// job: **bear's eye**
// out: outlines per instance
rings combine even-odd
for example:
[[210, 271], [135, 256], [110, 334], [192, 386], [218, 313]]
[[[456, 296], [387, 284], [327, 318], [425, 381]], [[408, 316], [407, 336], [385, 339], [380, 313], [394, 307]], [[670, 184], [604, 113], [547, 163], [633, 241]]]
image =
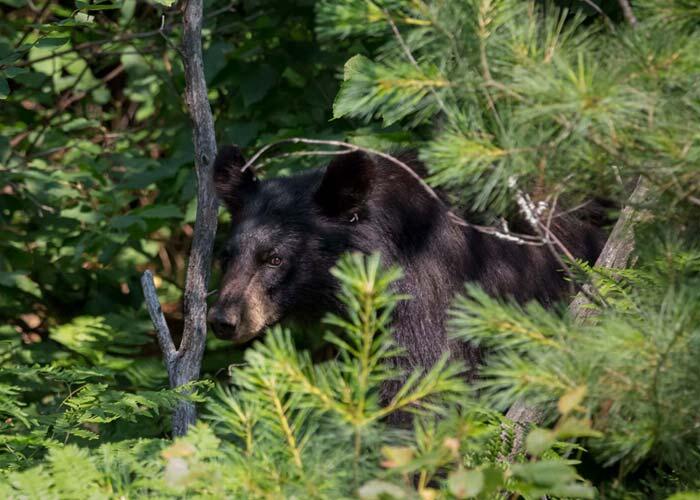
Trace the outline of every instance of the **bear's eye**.
[[270, 256], [267, 260], [267, 265], [273, 267], [277, 267], [282, 264], [282, 259], [278, 256], [276, 255], [272, 255], [274, 256]]

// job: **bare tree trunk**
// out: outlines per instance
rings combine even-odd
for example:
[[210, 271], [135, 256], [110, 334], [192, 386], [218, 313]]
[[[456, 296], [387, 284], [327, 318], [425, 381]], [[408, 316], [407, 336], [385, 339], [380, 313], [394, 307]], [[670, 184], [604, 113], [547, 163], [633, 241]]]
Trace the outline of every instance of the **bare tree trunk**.
[[[185, 72], [186, 87], [185, 99], [192, 122], [195, 157], [195, 169], [197, 177], [197, 208], [193, 239], [188, 265], [184, 295], [184, 329], [180, 346], [176, 349], [161, 312], [151, 273], [146, 270], [141, 280], [148, 308], [155, 327], [169, 377], [171, 387], [177, 387], [199, 378], [207, 331], [206, 320], [207, 307], [206, 299], [212, 256], [214, 238], [216, 233], [218, 204], [212, 181], [212, 165], [217, 151], [213, 117], [208, 99], [203, 64], [201, 35], [203, 11], [203, 0], [187, 0], [183, 5], [183, 35], [181, 51]], [[172, 419], [173, 434], [177, 436], [184, 435], [189, 427], [196, 421], [196, 409], [193, 403], [184, 402], [176, 407]]]
[[[644, 213], [639, 209], [639, 205], [647, 198], [649, 189], [647, 181], [640, 177], [634, 190], [630, 196], [628, 203], [623, 209], [617, 222], [597, 260], [595, 265], [600, 268], [623, 269], [628, 266], [630, 256], [634, 248], [634, 227]], [[579, 293], [569, 305], [569, 310], [572, 316], [579, 322], [584, 322], [597, 312], [591, 306], [590, 301], [585, 294]], [[584, 285], [585, 289], [590, 285]]]

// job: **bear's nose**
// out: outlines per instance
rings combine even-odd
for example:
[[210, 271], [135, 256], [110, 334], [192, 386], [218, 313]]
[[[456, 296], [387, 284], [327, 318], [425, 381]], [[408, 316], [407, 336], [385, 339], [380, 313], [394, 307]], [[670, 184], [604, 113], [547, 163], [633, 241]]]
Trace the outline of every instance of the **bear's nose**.
[[235, 334], [236, 328], [238, 321], [237, 315], [231, 311], [227, 311], [215, 306], [210, 309], [208, 316], [208, 320], [216, 337], [221, 339], [228, 340], [233, 339]]

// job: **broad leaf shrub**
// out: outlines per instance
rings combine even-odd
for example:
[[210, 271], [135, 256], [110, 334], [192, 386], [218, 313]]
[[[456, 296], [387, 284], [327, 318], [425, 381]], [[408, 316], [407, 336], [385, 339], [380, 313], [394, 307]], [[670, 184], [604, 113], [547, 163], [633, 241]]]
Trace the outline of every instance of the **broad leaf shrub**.
[[[73, 325], [76, 334], [97, 335], [94, 326], [109, 317], [113, 328], [109, 336], [85, 346], [85, 356], [101, 356], [100, 342], [112, 343], [112, 365], [135, 366], [156, 384], [128, 381], [130, 390], [166, 387], [165, 374], [143, 307], [139, 276], [146, 267], [154, 271], [164, 311], [176, 337], [183, 327], [180, 303], [196, 205], [191, 124], [183, 100], [185, 82], [177, 45], [182, 31], [180, 8], [171, 1], [78, 2], [9, 0], [0, 2], [0, 294], [0, 325], [11, 325], [33, 356], [64, 349], [51, 338], [67, 325]], [[348, 126], [344, 120], [329, 122], [332, 100], [339, 86], [334, 74], [350, 53], [345, 44], [334, 44], [331, 52], [316, 41], [313, 2], [264, 2], [232, 6], [230, 0], [206, 1], [204, 27], [204, 66], [219, 142], [235, 142], [244, 148], [255, 148], [275, 138], [302, 135], [341, 139]], [[240, 356], [230, 344], [209, 339], [204, 371], [217, 373]], [[270, 170], [289, 174], [309, 163], [290, 159]], [[117, 352], [122, 336], [131, 346]], [[9, 339], [14, 335], [8, 330], [2, 334]]]
[[[177, 390], [164, 390], [168, 380], [163, 376], [160, 362], [154, 358], [122, 357], [123, 353], [135, 353], [147, 338], [148, 322], [131, 321], [133, 336], [122, 335], [121, 329], [128, 318], [118, 315], [103, 318], [84, 317], [62, 326], [50, 341], [25, 345], [13, 327], [0, 327], [0, 358], [2, 362], [0, 373], [0, 439], [3, 449], [0, 466], [6, 472], [30, 466], [60, 445], [72, 442], [91, 447], [105, 442], [120, 441], [129, 438], [159, 436], [167, 426], [170, 411], [184, 396], [202, 402], [202, 391], [210, 385], [205, 380]], [[185, 396], [186, 389], [192, 389], [192, 394]]]

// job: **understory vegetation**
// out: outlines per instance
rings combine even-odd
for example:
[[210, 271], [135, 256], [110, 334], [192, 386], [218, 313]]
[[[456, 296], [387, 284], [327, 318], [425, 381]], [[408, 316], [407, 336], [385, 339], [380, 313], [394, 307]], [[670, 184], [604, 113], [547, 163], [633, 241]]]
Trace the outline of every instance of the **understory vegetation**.
[[[637, 0], [632, 2], [484, 0], [212, 1], [204, 2], [204, 68], [220, 144], [236, 142], [251, 156], [263, 145], [293, 137], [348, 142], [384, 152], [413, 148], [428, 167], [428, 183], [449, 198], [458, 216], [518, 243], [548, 245], [560, 258], [574, 292], [585, 291], [585, 312], [498, 301], [469, 283], [450, 309], [449, 335], [482, 346], [486, 363], [474, 385], [466, 384], [462, 366], [446, 358], [429, 370], [416, 370], [389, 405], [379, 405], [380, 382], [399, 377], [385, 360], [402, 354], [391, 338], [391, 313], [403, 297], [391, 291], [402, 270], [381, 268], [379, 256], [346, 255], [333, 270], [347, 314], [327, 317], [312, 333], [285, 324], [244, 350], [208, 337], [201, 380], [171, 390], [139, 286], [139, 273], [152, 268], [165, 317], [177, 341], [183, 327], [182, 294], [196, 206], [191, 127], [183, 100], [184, 74], [177, 46], [182, 31], [180, 10], [171, 0], [95, 2], [0, 0], [0, 487], [1, 498], [634, 498], [700, 498], [700, 124], [700, 8], [695, 0]], [[623, 207], [634, 210], [634, 251], [625, 268], [592, 267], [568, 258], [549, 233], [550, 214], [586, 204], [593, 198], [608, 200], [610, 229]], [[327, 161], [328, 151], [298, 143], [261, 157], [262, 176], [288, 175]], [[169, 412], [184, 399], [197, 403], [201, 419], [186, 436], [172, 439]], [[503, 414], [519, 400], [545, 415], [517, 447], [520, 428]], [[398, 412], [412, 414], [412, 425], [392, 427], [385, 418]]]

